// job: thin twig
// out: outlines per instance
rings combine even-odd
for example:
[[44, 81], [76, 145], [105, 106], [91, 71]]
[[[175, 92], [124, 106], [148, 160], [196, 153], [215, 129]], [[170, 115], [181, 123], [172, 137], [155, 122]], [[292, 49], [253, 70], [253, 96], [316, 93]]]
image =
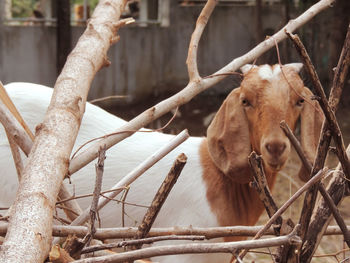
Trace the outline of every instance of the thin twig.
[[[189, 137], [187, 130], [184, 130], [170, 141], [169, 143], [164, 146], [155, 153], [148, 158], [129, 173], [112, 188], [119, 188], [123, 189], [130, 184], [140, 176], [157, 162], [165, 156], [183, 142]], [[84, 223], [88, 218], [88, 208], [76, 219], [72, 223], [72, 225], [80, 225]], [[111, 199], [104, 198], [100, 200], [98, 206], [98, 210], [105, 206]], [[118, 190], [108, 194], [108, 198], [113, 198], [123, 190]]]
[[340, 128], [333, 111], [328, 103], [327, 99], [319, 79], [317, 73], [305, 48], [299, 37], [288, 32], [286, 32], [295, 45], [302, 59], [308, 73], [311, 78], [314, 87], [317, 94], [316, 95], [320, 98], [319, 103], [328, 122], [330, 130], [332, 134], [333, 139], [337, 148], [337, 154], [347, 178], [350, 179], [350, 163], [347, 157], [343, 139], [342, 134]]
[[[278, 208], [274, 200], [273, 199], [266, 180], [265, 174], [263, 169], [262, 158], [263, 157], [259, 156], [253, 151], [249, 156], [248, 158], [249, 162], [252, 172], [254, 181], [253, 185], [254, 187], [257, 191], [260, 199], [263, 203], [267, 212], [269, 217], [273, 215], [277, 212]], [[275, 229], [276, 236], [277, 235], [279, 235], [279, 230], [282, 224], [283, 219], [280, 215], [276, 220], [276, 224], [278, 225], [278, 229]]]
[[[56, 202], [56, 205], [58, 205], [72, 200], [84, 198], [93, 196], [93, 193], [88, 194], [80, 195], [76, 196], [74, 195], [70, 197], [63, 200], [60, 200]], [[103, 195], [107, 193], [113, 192], [118, 190], [122, 190], [126, 188], [121, 187], [121, 188], [112, 189], [101, 192], [100, 195]], [[120, 202], [119, 200], [115, 200], [115, 201], [119, 201]]]
[[[348, 247], [350, 247], [350, 233], [347, 228], [345, 222], [340, 214], [338, 209], [334, 203], [332, 199], [328, 193], [325, 189], [324, 185], [321, 182], [319, 185], [319, 189], [318, 189], [322, 195], [325, 201], [328, 205], [336, 221], [343, 233], [345, 242], [347, 243]], [[281, 121], [280, 125], [282, 129], [291, 142], [294, 148], [298, 154], [304, 166], [307, 170], [310, 174], [311, 173], [312, 167], [311, 163], [309, 163], [309, 162], [303, 153], [301, 146], [297, 139], [294, 135], [291, 130], [285, 122], [286, 121]]]
[[136, 132], [141, 133], [160, 132], [162, 131], [170, 125], [170, 124], [175, 118], [178, 112], [178, 107], [176, 107], [174, 113], [168, 122], [163, 126], [157, 129], [153, 129], [135, 130], [124, 130], [107, 134], [106, 134], [102, 136], [91, 139], [87, 141], [78, 147], [71, 157], [71, 160], [73, 160], [76, 155], [77, 155], [79, 151], [87, 145], [97, 140], [105, 139], [111, 136], [127, 133], [132, 134]]
[[218, 1], [216, 0], [208, 0], [205, 5], [200, 14], [197, 20], [195, 29], [192, 34], [191, 39], [189, 46], [188, 52], [188, 56], [186, 61], [187, 65], [190, 82], [195, 81], [196, 81], [200, 78], [197, 65], [197, 53], [199, 42], [199, 41], [208, 21], [210, 16], [214, 9]]
[[98, 212], [97, 207], [99, 199], [102, 186], [102, 181], [104, 169], [104, 161], [106, 158], [106, 147], [102, 148], [100, 148], [98, 160], [97, 164], [95, 166], [96, 173], [95, 188], [94, 188], [92, 201], [90, 209], [90, 227], [89, 225], [90, 232], [90, 239], [87, 243], [87, 246], [93, 237], [94, 239], [94, 235], [96, 231], [95, 226], [95, 222], [97, 215]]
[[93, 104], [103, 101], [112, 99], [116, 99], [125, 98], [129, 96], [119, 95], [110, 95], [112, 96], [108, 96], [100, 98], [94, 99], [89, 101], [89, 103]]
[[[330, 141], [330, 138], [327, 138], [327, 131], [328, 129], [331, 133], [337, 148], [337, 155], [343, 167], [343, 169], [347, 177], [350, 176], [350, 164], [346, 154], [341, 132], [334, 113], [328, 103], [324, 92], [316, 72], [304, 46], [297, 35], [293, 35], [287, 31], [286, 33], [293, 42], [298, 52], [302, 59], [308, 73], [313, 83], [316, 93], [319, 98], [319, 103], [325, 115], [327, 122], [324, 122], [319, 145], [314, 166], [312, 170], [311, 177], [315, 172], [323, 167]], [[301, 225], [301, 230], [300, 235], [304, 243], [305, 242], [311, 218], [312, 212], [314, 208], [316, 200], [318, 186], [317, 184], [306, 193], [302, 210], [299, 222]], [[323, 147], [321, 141], [324, 140]], [[299, 254], [302, 249], [298, 249]]]
[[[161, 208], [180, 175], [182, 170], [185, 165], [187, 161], [187, 157], [185, 154], [181, 153], [177, 158], [174, 163], [168, 174], [164, 180], [162, 184], [158, 190], [152, 202], [150, 207], [147, 211], [141, 223], [138, 228], [138, 231], [135, 237], [136, 239], [140, 239], [146, 237]], [[137, 246], [138, 249], [142, 246]]]
[[24, 168], [21, 156], [19, 150], [19, 148], [13, 138], [5, 128], [5, 130], [8, 140], [12, 154], [16, 169], [18, 178], [18, 181], [22, 180], [21, 179], [21, 175]]
[[209, 253], [232, 253], [235, 249], [252, 248], [258, 248], [272, 246], [277, 246], [285, 244], [299, 244], [301, 241], [299, 237], [295, 235], [296, 231], [294, 229], [293, 232], [288, 235], [261, 240], [254, 240], [234, 242], [215, 243], [205, 244], [200, 243], [180, 245], [161, 246], [146, 248], [138, 250], [117, 254], [109, 256], [99, 257], [84, 259], [76, 261], [76, 263], [88, 263], [107, 262], [108, 259], [111, 262], [124, 262], [129, 260], [133, 260], [158, 256], [178, 254]]
[[122, 218], [122, 227], [126, 226], [125, 225], [125, 221], [124, 217], [125, 213], [125, 201], [130, 188], [131, 187], [126, 187], [124, 191], [123, 192], [121, 199], [122, 206], [122, 210], [121, 214]]
[[[344, 85], [348, 71], [350, 63], [350, 25], [349, 25], [346, 37], [344, 43], [342, 51], [337, 66], [333, 80], [332, 87], [329, 98], [329, 104], [334, 112], [335, 112], [339, 103]], [[321, 238], [321, 234], [316, 237], [314, 236], [307, 240], [309, 246], [304, 246], [302, 252], [302, 260], [305, 260], [305, 262], [310, 261], [315, 250], [316, 245], [318, 244]], [[340, 187], [345, 191], [345, 182], [342, 178], [338, 178], [328, 187], [328, 191], [333, 190], [334, 195], [332, 199], [337, 198], [336, 204], [342, 200], [344, 192], [340, 192]], [[315, 222], [315, 227], [314, 229], [315, 233], [323, 233], [323, 226], [319, 222]], [[324, 134], [327, 130], [327, 127], [324, 127], [322, 131]], [[316, 212], [322, 211], [320, 207]], [[313, 222], [312, 221], [310, 225], [311, 227]], [[325, 213], [322, 213], [324, 217]], [[328, 216], [331, 213], [327, 213]], [[341, 193], [342, 196], [338, 195]]]
[[130, 246], [134, 246], [142, 244], [152, 244], [156, 242], [162, 241], [175, 240], [187, 240], [196, 241], [205, 240], [205, 236], [183, 236], [170, 235], [166, 236], [154, 237], [134, 240], [124, 241], [113, 243], [111, 243], [100, 245], [91, 246], [83, 249], [81, 254], [88, 253], [89, 253], [100, 250], [116, 248]]
[[[326, 169], [322, 169], [324, 170], [321, 170], [313, 177], [306, 183], [285, 202], [278, 210], [268, 221], [261, 230], [259, 230], [257, 234], [253, 237], [254, 240], [259, 238], [263, 235], [266, 230], [270, 228], [273, 223], [296, 199], [304, 192], [321, 179], [326, 171]], [[248, 251], [244, 250], [239, 253], [240, 258], [243, 258], [246, 254], [247, 252]]]
[[[153, 228], [149, 231], [148, 237], [153, 237], [169, 235], [188, 235], [205, 236], [206, 239], [210, 239], [226, 237], [239, 236], [253, 237], [265, 226], [243, 226], [221, 227], [211, 227], [203, 228], [190, 226], [188, 227]], [[137, 227], [129, 227], [121, 228], [96, 228], [95, 238], [104, 240], [107, 239], [112, 239], [133, 238], [135, 235], [138, 229]], [[73, 234], [78, 237], [83, 238], [87, 234], [89, 230], [87, 226], [79, 226], [53, 225], [53, 236], [62, 237], [66, 237]], [[328, 226], [323, 235], [342, 235], [342, 232], [338, 226]], [[9, 217], [0, 217], [0, 236], [4, 236], [6, 233], [8, 224], [1, 221], [6, 221]], [[270, 228], [264, 232], [264, 235], [274, 235], [273, 228]], [[350, 225], [346, 227], [350, 230]]]

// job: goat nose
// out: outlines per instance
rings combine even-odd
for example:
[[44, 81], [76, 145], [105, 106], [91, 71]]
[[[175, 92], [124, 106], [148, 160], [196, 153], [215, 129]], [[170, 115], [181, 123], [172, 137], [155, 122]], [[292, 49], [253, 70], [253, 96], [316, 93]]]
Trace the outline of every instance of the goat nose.
[[269, 142], [265, 144], [265, 146], [267, 150], [272, 156], [277, 157], [283, 154], [283, 153], [286, 148], [286, 143], [282, 142]]

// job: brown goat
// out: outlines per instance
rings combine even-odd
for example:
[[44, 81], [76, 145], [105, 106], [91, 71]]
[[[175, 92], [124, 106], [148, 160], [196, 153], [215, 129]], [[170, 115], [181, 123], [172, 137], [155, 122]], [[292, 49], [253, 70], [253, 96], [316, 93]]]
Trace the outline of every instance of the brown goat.
[[[317, 102], [311, 99], [313, 93], [305, 87], [298, 73], [302, 66], [299, 62], [282, 66], [283, 74], [279, 65], [271, 66], [267, 65], [259, 66], [246, 65], [241, 69], [244, 77], [240, 87], [232, 91], [222, 105], [208, 129], [206, 141], [202, 143], [201, 148], [202, 163], [205, 168], [204, 177], [208, 187], [207, 196], [212, 209], [217, 216], [221, 226], [240, 225], [254, 225], [263, 211], [263, 207], [255, 190], [250, 187], [248, 183], [251, 179], [251, 172], [247, 157], [253, 150], [261, 155], [264, 161], [264, 167], [269, 187], [273, 188], [277, 173], [284, 165], [290, 154], [291, 146], [288, 139], [280, 128], [279, 123], [284, 119], [293, 131], [300, 116], [301, 120], [301, 143], [307, 157], [313, 161], [319, 137], [320, 130], [323, 119], [323, 115]], [[299, 177], [305, 181], [309, 175], [303, 167], [299, 170]], [[237, 238], [231, 238], [227, 240], [237, 240]]]

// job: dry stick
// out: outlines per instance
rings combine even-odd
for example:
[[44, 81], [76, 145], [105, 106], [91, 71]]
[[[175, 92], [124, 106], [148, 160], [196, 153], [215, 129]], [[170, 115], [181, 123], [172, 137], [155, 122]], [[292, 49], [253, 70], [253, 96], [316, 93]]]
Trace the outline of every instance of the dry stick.
[[[254, 180], [253, 186], [257, 191], [260, 199], [263, 203], [267, 212], [269, 217], [273, 216], [277, 212], [278, 208], [275, 202], [272, 197], [271, 193], [267, 184], [262, 162], [262, 157], [257, 155], [254, 151], [248, 157], [249, 162], [252, 172]], [[275, 234], [279, 236], [279, 230], [282, 225], [283, 218], [280, 215], [275, 222], [278, 226], [275, 230]]]
[[[187, 157], [185, 154], [181, 153], [177, 158], [174, 163], [172, 167], [156, 194], [152, 202], [150, 207], [147, 211], [143, 219], [141, 224], [139, 225], [137, 234], [135, 235], [135, 239], [140, 239], [146, 237], [160, 210], [171, 190], [177, 181], [181, 172], [187, 161]], [[140, 245], [135, 247], [140, 249], [142, 245]]]
[[[337, 148], [338, 157], [341, 163], [346, 174], [346, 176], [350, 176], [350, 164], [348, 159], [345, 153], [345, 149], [340, 129], [333, 112], [328, 104], [327, 100], [319, 80], [317, 74], [307, 53], [305, 48], [298, 37], [287, 32], [287, 34], [296, 46], [298, 52], [302, 59], [305, 66], [306, 66], [306, 70], [309, 74], [313, 83], [315, 90], [320, 98], [319, 102], [327, 120], [327, 125], [331, 132]], [[310, 222], [311, 216], [316, 200], [318, 185], [316, 185], [305, 195], [304, 203], [301, 215], [299, 222], [301, 224], [301, 228], [300, 237], [304, 240], [308, 230], [308, 226]], [[319, 163], [317, 157], [316, 160], [312, 172], [311, 176], [319, 169], [324, 165], [324, 161], [327, 153], [324, 153]], [[321, 149], [320, 144], [317, 150]], [[316, 157], [321, 156], [318, 153]], [[325, 144], [329, 146], [329, 142]]]
[[[332, 213], [327, 203], [322, 198], [317, 205], [317, 210], [313, 214], [313, 218], [309, 226], [308, 230], [302, 249], [300, 257], [301, 262], [310, 262], [314, 253], [316, 250], [320, 242], [331, 219]], [[339, 164], [327, 188], [327, 191], [331, 197], [335, 205], [339, 205], [344, 197], [345, 190], [347, 186], [347, 182], [341, 169], [341, 165]], [[350, 155], [350, 145], [348, 148], [348, 155]]]
[[259, 248], [266, 247], [279, 246], [285, 244], [299, 244], [301, 241], [299, 237], [295, 235], [296, 230], [292, 230], [294, 231], [288, 235], [261, 240], [254, 240], [234, 242], [215, 243], [205, 244], [197, 243], [193, 244], [177, 245], [161, 246], [146, 248], [129, 252], [107, 256], [84, 259], [75, 261], [77, 263], [88, 263], [111, 262], [122, 262], [130, 260], [134, 260], [144, 258], [148, 258], [158, 256], [171, 255], [178, 254], [211, 253], [231, 253], [237, 249], [250, 248]]
[[[350, 247], [350, 233], [347, 228], [345, 222], [340, 214], [338, 209], [337, 207], [328, 193], [325, 189], [321, 181], [319, 185], [319, 190], [323, 197], [325, 201], [328, 205], [333, 214], [334, 217], [336, 221], [343, 233], [345, 242], [347, 243], [348, 247]], [[285, 121], [281, 121], [280, 125], [282, 129], [291, 142], [294, 148], [298, 154], [304, 166], [307, 170], [310, 174], [312, 170], [312, 166], [311, 164], [306, 158], [304, 154], [300, 144]]]
[[21, 156], [19, 150], [19, 148], [16, 143], [14, 139], [10, 133], [5, 129], [5, 130], [8, 140], [13, 158], [17, 172], [18, 180], [19, 182], [21, 179], [21, 175], [24, 167], [23, 164]]
[[95, 166], [96, 173], [95, 188], [94, 188], [92, 201], [90, 209], [90, 219], [89, 236], [88, 240], [86, 244], [88, 246], [96, 231], [95, 224], [96, 219], [98, 211], [97, 208], [102, 186], [102, 181], [104, 169], [104, 161], [106, 158], [106, 149], [105, 147], [100, 149], [99, 154], [98, 161], [96, 165]]
[[[243, 226], [221, 227], [212, 227], [204, 228], [189, 226], [191, 227], [181, 227], [159, 228], [152, 228], [147, 236], [152, 237], [175, 235], [178, 236], [186, 236], [190, 235], [195, 236], [203, 236], [208, 239], [237, 236], [255, 236], [264, 226]], [[110, 239], [133, 238], [138, 230], [138, 227], [129, 227], [121, 228], [96, 228], [95, 238], [105, 240]], [[69, 235], [75, 235], [78, 237], [83, 238], [89, 231], [88, 227], [83, 226], [53, 225], [53, 236], [62, 237], [66, 237]], [[341, 229], [337, 226], [328, 226], [323, 235], [342, 235]], [[0, 220], [0, 236], [4, 236], [6, 234], [8, 223], [2, 222]], [[274, 228], [270, 228], [264, 232], [264, 235], [274, 235]], [[350, 226], [346, 227], [350, 229]]]
[[[295, 19], [291, 20], [287, 25], [275, 34], [261, 43], [253, 49], [244, 55], [235, 59], [230, 63], [218, 71], [210, 75], [215, 75], [215, 77], [203, 79], [191, 82], [180, 92], [145, 111], [116, 131], [122, 132], [124, 130], [135, 130], [139, 129], [173, 109], [188, 102], [196, 95], [224, 79], [227, 73], [235, 72], [238, 68], [252, 61], [271, 48], [275, 46], [275, 41], [279, 42], [287, 37], [284, 32], [286, 30], [292, 32], [310, 20], [314, 16], [330, 6], [335, 0], [321, 0], [311, 7], [301, 15]], [[80, 169], [97, 157], [97, 152], [100, 146], [105, 144], [109, 148], [120, 141], [131, 135], [133, 133], [118, 133], [117, 135], [111, 136], [92, 145], [82, 153], [76, 156], [70, 163], [69, 170], [69, 174], [72, 174]]]
[[197, 20], [195, 29], [193, 33], [192, 34], [188, 52], [188, 56], [186, 61], [189, 77], [190, 82], [199, 80], [200, 78], [197, 65], [197, 53], [199, 42], [200, 39], [206, 25], [218, 1], [216, 0], [208, 0], [206, 4], [202, 10]]
[[[341, 96], [344, 83], [348, 70], [350, 57], [349, 53], [350, 37], [350, 30], [348, 27], [348, 32], [338, 64], [334, 78], [329, 100], [329, 104], [334, 112], [338, 105]], [[318, 147], [314, 165], [312, 175], [319, 169], [323, 167], [330, 143], [331, 138], [329, 130], [329, 123], [324, 122], [321, 133], [319, 147]], [[300, 222], [305, 222], [305, 227], [308, 227], [309, 223], [304, 221], [309, 221], [316, 199], [317, 188], [315, 187], [306, 193], [303, 209], [301, 215]], [[304, 260], [306, 262], [310, 261], [315, 249], [321, 238], [321, 236], [317, 236], [317, 240], [310, 240], [306, 241], [307, 245], [307, 249], [302, 251]], [[330, 186], [330, 190], [335, 189], [334, 187], [342, 185], [343, 180], [340, 178], [334, 180]], [[336, 192], [335, 190], [333, 199], [337, 205], [343, 197], [338, 195], [341, 191]], [[314, 226], [317, 233], [321, 233], [319, 226]], [[323, 215], [322, 211], [318, 208], [318, 212]], [[306, 234], [306, 229], [301, 234]], [[311, 231], [307, 231], [308, 235]]]
[[[98, 206], [98, 210], [105, 206], [110, 200], [120, 193], [123, 189], [129, 185], [140, 176], [157, 162], [165, 156], [183, 142], [189, 137], [187, 130], [184, 130], [170, 141], [169, 143], [165, 145], [139, 165], [133, 170], [129, 173], [120, 181], [111, 188], [116, 189], [120, 189], [105, 195], [109, 198], [104, 198], [99, 200]], [[80, 225], [84, 223], [88, 219], [89, 213], [89, 207], [77, 218], [73, 221], [71, 225]]]
[[29, 137], [27, 133], [12, 114], [10, 111], [4, 104], [0, 103], [0, 121], [5, 128], [6, 132], [11, 135], [11, 136], [16, 143], [22, 150], [28, 156], [32, 146], [32, 141]]
[[[349, 67], [350, 63], [350, 25], [349, 25], [345, 41], [335, 73], [329, 100], [329, 104], [334, 112], [338, 105], [342, 92], [343, 87], [345, 82]], [[313, 254], [322, 236], [323, 231], [322, 227], [324, 222], [317, 222], [315, 220], [310, 225], [310, 230], [307, 235], [308, 236], [303, 248], [301, 257], [306, 262], [310, 261]], [[336, 204], [340, 203], [343, 197], [341, 194], [345, 191], [345, 187], [346, 181], [342, 178], [334, 178], [334, 180], [329, 184], [328, 188], [328, 192], [331, 193], [332, 198]], [[319, 219], [322, 217], [325, 218], [329, 217], [329, 211], [324, 211], [328, 209], [326, 208], [321, 211], [321, 206], [316, 212], [322, 216]], [[312, 234], [311, 229], [314, 231], [315, 235]], [[349, 152], [349, 146], [348, 149]]]
[[0, 82], [0, 98], [2, 102], [11, 113], [11, 115], [13, 115], [21, 126], [29, 136], [31, 141], [35, 140], [34, 139], [34, 136], [30, 129], [21, 116], [16, 107], [9, 96], [1, 81]]
[[[263, 168], [262, 157], [258, 155], [254, 151], [249, 155], [248, 159], [252, 172], [254, 181], [252, 183], [253, 186], [257, 191], [260, 199], [263, 203], [267, 212], [269, 217], [273, 216], [277, 212], [278, 208], [275, 202], [272, 197], [270, 190], [266, 181], [265, 173]], [[282, 217], [280, 215], [275, 222], [274, 231], [277, 236], [279, 236], [282, 227], [283, 221]], [[234, 255], [230, 261], [235, 261], [235, 257]], [[236, 261], [238, 261], [239, 256]], [[271, 258], [275, 261], [273, 257]]]
[[118, 248], [128, 246], [136, 246], [146, 244], [152, 244], [156, 242], [162, 241], [175, 240], [185, 240], [198, 241], [205, 240], [205, 236], [199, 236], [193, 235], [189, 236], [185, 236], [167, 235], [168, 236], [164, 236], [145, 238], [135, 240], [123, 241], [114, 243], [110, 243], [101, 245], [96, 245], [85, 248], [82, 250], [82, 254], [86, 253], [90, 253], [96, 251], [107, 249]]
[[348, 179], [350, 179], [350, 164], [349, 160], [347, 156], [341, 131], [334, 112], [328, 103], [327, 99], [321, 84], [318, 77], [317, 73], [305, 48], [299, 37], [288, 32], [286, 32], [287, 34], [293, 42], [306, 67], [306, 70], [311, 78], [316, 94], [320, 99], [318, 100], [321, 107], [329, 125], [330, 130], [337, 149], [337, 155], [339, 159], [345, 173]]
[[[322, 179], [323, 176], [326, 171], [326, 169], [322, 169], [324, 170], [321, 170], [313, 177], [306, 183], [296, 192], [281, 206], [278, 210], [268, 221], [261, 230], [259, 230], [257, 234], [253, 237], [254, 240], [259, 238], [264, 234], [266, 230], [270, 228], [273, 223], [283, 212], [287, 210], [290, 205], [305, 191], [308, 189], [317, 182]], [[246, 255], [247, 251], [243, 250], [244, 251], [240, 252], [239, 256], [241, 259]]]
[[[248, 159], [253, 172], [254, 183], [253, 184], [257, 190], [260, 200], [262, 201], [269, 216], [270, 217], [277, 212], [278, 208], [272, 197], [272, 195], [269, 189], [264, 172], [262, 160], [261, 156], [259, 156], [254, 152], [252, 152]], [[286, 221], [283, 220], [282, 216], [279, 216], [275, 222], [274, 230], [276, 235], [278, 236], [285, 233], [289, 233], [293, 228], [294, 224], [290, 218]], [[279, 258], [271, 258], [275, 261], [282, 262], [286, 260], [287, 254], [283, 253], [285, 247], [289, 246], [287, 245], [283, 247], [279, 247], [276, 253]]]

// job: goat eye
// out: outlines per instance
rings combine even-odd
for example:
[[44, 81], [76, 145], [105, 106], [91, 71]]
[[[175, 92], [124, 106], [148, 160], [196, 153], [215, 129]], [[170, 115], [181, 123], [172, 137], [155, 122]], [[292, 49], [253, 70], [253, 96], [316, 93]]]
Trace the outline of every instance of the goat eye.
[[248, 100], [247, 99], [243, 99], [242, 102], [243, 106], [250, 106], [250, 104]]
[[302, 106], [305, 101], [303, 98], [298, 100], [296, 105], [298, 106]]

